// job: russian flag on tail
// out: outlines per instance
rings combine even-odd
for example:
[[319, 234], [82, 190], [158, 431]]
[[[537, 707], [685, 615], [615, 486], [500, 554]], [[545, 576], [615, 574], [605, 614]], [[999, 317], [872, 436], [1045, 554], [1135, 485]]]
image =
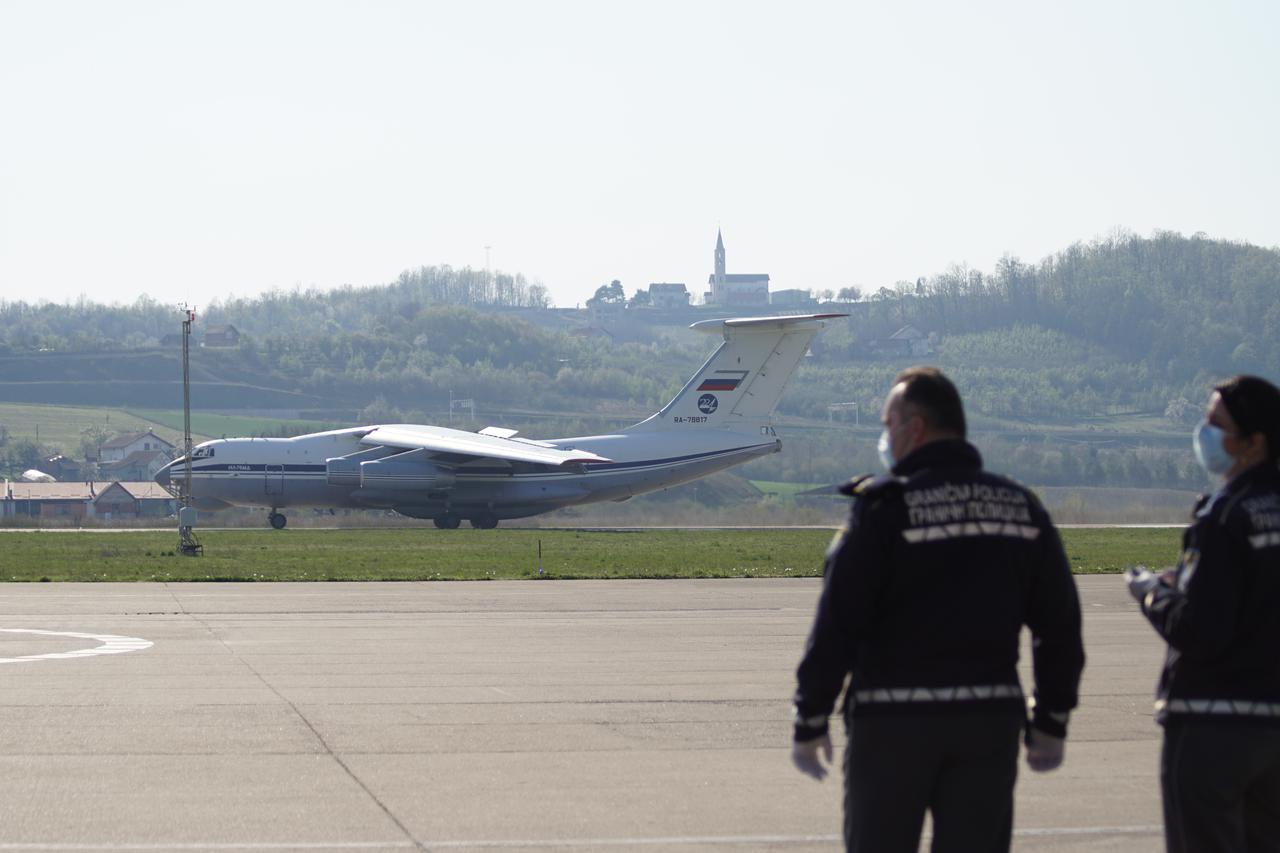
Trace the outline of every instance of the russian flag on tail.
[[697, 391], [735, 391], [750, 371], [733, 371], [717, 370], [710, 376], [706, 377], [698, 387]]

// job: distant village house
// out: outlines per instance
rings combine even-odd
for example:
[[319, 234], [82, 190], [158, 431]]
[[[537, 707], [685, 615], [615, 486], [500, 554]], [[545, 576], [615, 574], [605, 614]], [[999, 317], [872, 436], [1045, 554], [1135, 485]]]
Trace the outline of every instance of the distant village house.
[[926, 356], [932, 354], [933, 349], [931, 338], [913, 325], [909, 324], [900, 328], [887, 338], [876, 339], [870, 342], [872, 350], [882, 354], [893, 355]]
[[99, 491], [93, 502], [94, 517], [106, 520], [165, 517], [176, 511], [176, 502], [171, 494], [155, 482], [112, 482]]
[[240, 338], [240, 332], [231, 324], [209, 326], [206, 330], [202, 346], [209, 348], [232, 347], [238, 346]]
[[138, 451], [159, 451], [170, 457], [176, 449], [175, 445], [158, 436], [152, 430], [121, 434], [103, 443], [101, 447], [101, 463], [119, 462]]
[[169, 454], [161, 450], [138, 450], [119, 460], [99, 463], [98, 477], [107, 480], [134, 481], [152, 481], [156, 475], [170, 460]]
[[792, 309], [809, 308], [814, 306], [818, 303], [809, 290], [795, 289], [787, 289], [773, 292], [770, 296], [770, 304], [776, 308]]
[[35, 468], [51, 476], [58, 481], [80, 481], [86, 479], [83, 464], [61, 454], [45, 457]]
[[650, 304], [655, 308], [669, 310], [687, 308], [690, 302], [690, 295], [684, 283], [664, 283], [650, 283], [648, 289]]
[[137, 518], [164, 518], [176, 512], [176, 502], [172, 495], [154, 482], [56, 482], [52, 483], [13, 481], [5, 480], [0, 491], [0, 519], [34, 519], [80, 523], [88, 519], [117, 520]]

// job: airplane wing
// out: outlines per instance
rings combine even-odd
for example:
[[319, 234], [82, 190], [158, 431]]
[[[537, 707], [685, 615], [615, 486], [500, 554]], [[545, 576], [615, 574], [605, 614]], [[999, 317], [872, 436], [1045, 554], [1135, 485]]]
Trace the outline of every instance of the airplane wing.
[[401, 424], [377, 426], [359, 440], [365, 445], [427, 450], [432, 452], [560, 466], [588, 462], [610, 462], [607, 458], [582, 450], [564, 450], [493, 434], [475, 433], [428, 425]]

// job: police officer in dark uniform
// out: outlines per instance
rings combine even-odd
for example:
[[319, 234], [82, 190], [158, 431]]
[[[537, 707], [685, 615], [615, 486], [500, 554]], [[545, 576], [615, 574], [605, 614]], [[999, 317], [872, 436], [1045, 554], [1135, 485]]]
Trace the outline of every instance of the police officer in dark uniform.
[[1148, 619], [1169, 646], [1159, 685], [1155, 715], [1164, 728], [1161, 773], [1167, 851], [1171, 853], [1214, 853], [1218, 851], [1280, 851], [1280, 490], [1280, 389], [1257, 377], [1239, 376], [1216, 386], [1210, 398], [1206, 420], [1195, 430], [1194, 447], [1198, 460], [1211, 473], [1226, 478], [1220, 490], [1198, 503], [1176, 569], [1158, 578], [1145, 571], [1130, 571], [1129, 585]]
[[[897, 377], [884, 406], [881, 456], [892, 475], [854, 480], [845, 490], [854, 497], [849, 520], [827, 551], [823, 593], [796, 677], [793, 761], [800, 770], [821, 780], [833, 755], [827, 721], [848, 675], [843, 707], [850, 736], [845, 759], [844, 836], [849, 852], [893, 853], [917, 850], [926, 810], [933, 814], [933, 853], [983, 853], [1009, 850], [1020, 734], [1025, 730], [1031, 769], [1050, 770], [1061, 764], [1069, 711], [1075, 707], [1083, 659], [1078, 595], [1058, 536], [1045, 510], [1026, 488], [983, 470], [979, 452], [965, 441], [966, 425], [961, 399], [952, 383], [935, 368], [911, 368]], [[1031, 722], [1016, 671], [1022, 625], [1032, 630], [1035, 689]]]

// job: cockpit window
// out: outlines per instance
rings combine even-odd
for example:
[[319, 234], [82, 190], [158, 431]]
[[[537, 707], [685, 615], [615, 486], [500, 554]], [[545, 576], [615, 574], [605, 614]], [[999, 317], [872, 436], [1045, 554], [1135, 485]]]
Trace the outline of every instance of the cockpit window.
[[198, 447], [193, 450], [192, 459], [210, 458], [215, 455], [215, 449], [212, 447]]

